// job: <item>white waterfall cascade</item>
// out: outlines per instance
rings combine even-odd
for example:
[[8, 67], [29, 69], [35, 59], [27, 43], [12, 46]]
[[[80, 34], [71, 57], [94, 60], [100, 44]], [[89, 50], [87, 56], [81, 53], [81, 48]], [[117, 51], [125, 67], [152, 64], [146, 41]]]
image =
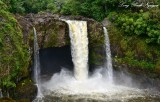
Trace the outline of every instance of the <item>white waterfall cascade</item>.
[[33, 26], [34, 36], [34, 79], [38, 90], [37, 97], [42, 97], [43, 96], [41, 91], [40, 82], [39, 73], [40, 75], [40, 64], [39, 53], [39, 49], [37, 39], [37, 35], [36, 30]]
[[87, 29], [87, 25], [86, 21], [75, 21], [67, 20], [66, 22], [68, 23], [69, 27], [69, 33], [71, 45], [72, 60], [74, 65], [74, 75], [77, 80], [83, 80], [87, 79], [88, 75], [88, 44]]
[[113, 74], [112, 61], [111, 54], [110, 45], [110, 41], [108, 36], [108, 32], [106, 28], [107, 27], [103, 27], [104, 32], [105, 36], [105, 40], [106, 50], [106, 61], [105, 66], [107, 69], [107, 73], [109, 82], [112, 83], [113, 83]]
[[[143, 92], [138, 89], [133, 88], [124, 86], [122, 85], [118, 85], [117, 83], [113, 82], [113, 78], [112, 63], [110, 47], [108, 35], [107, 30], [106, 28], [102, 28], [104, 29], [106, 45], [106, 66], [104, 67], [98, 68], [94, 71], [92, 75], [88, 76], [88, 48], [87, 27], [87, 23], [84, 21], [77, 21], [63, 20], [67, 22], [69, 26], [71, 45], [72, 60], [74, 64], [74, 76], [72, 72], [73, 71], [66, 70], [68, 69], [63, 68], [60, 73], [55, 73], [51, 78], [51, 79], [42, 83], [43, 93], [44, 96], [49, 96], [60, 97], [61, 99], [70, 98], [73, 96], [73, 100], [79, 97], [86, 99], [86, 98], [100, 100], [107, 101], [105, 100], [119, 99], [124, 98], [122, 99], [127, 99], [133, 97], [137, 97], [143, 93]], [[120, 79], [125, 79], [127, 77], [120, 77], [122, 78]], [[130, 83], [130, 81], [126, 84]], [[45, 98], [48, 99], [49, 97]]]

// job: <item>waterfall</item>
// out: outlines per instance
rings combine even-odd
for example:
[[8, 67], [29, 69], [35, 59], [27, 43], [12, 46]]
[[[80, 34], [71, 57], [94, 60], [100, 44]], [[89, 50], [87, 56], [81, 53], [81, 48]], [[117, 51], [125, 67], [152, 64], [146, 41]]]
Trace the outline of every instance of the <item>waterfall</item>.
[[[44, 97], [41, 99], [45, 101], [43, 102], [54, 101], [62, 102], [65, 101], [78, 101], [82, 99], [82, 101], [89, 101], [93, 99], [93, 101], [99, 101], [104, 100], [105, 102], [108, 101], [113, 101], [118, 100], [116, 101], [121, 101], [126, 99], [128, 102], [127, 98], [136, 97], [140, 97], [138, 96], [144, 93], [138, 89], [127, 87], [122, 84], [116, 83], [116, 79], [115, 77], [115, 82], [113, 82], [113, 76], [112, 61], [110, 48], [110, 44], [107, 30], [105, 27], [103, 28], [105, 36], [106, 54], [106, 58], [105, 67], [101, 66], [103, 67], [97, 68], [88, 78], [88, 48], [87, 27], [87, 22], [83, 21], [65, 20], [64, 21], [68, 23], [69, 27], [69, 33], [71, 45], [71, 49], [72, 59], [74, 66], [74, 76], [71, 71], [64, 68], [58, 73], [54, 73], [50, 80], [49, 80], [42, 82], [41, 87], [42, 85], [43, 93]], [[121, 76], [117, 79], [121, 81], [121, 79], [126, 79], [126, 76], [122, 77]], [[126, 80], [122, 83], [130, 83], [131, 81]], [[36, 102], [38, 101], [33, 101]]]
[[[39, 99], [38, 99], [32, 102], [47, 102], [51, 101], [55, 102], [55, 101], [59, 102], [74, 101], [74, 102], [81, 101], [98, 101], [96, 102], [102, 101], [106, 102], [110, 101], [129, 101], [133, 99], [138, 99], [144, 96], [145, 99], [145, 96], [146, 90], [144, 91], [135, 87], [130, 87], [129, 84], [133, 85], [132, 84], [132, 80], [129, 76], [121, 75], [121, 73], [115, 71], [114, 80], [113, 79], [112, 59], [111, 56], [110, 43], [108, 34], [107, 30], [104, 26], [103, 28], [105, 37], [106, 53], [106, 57], [105, 66], [101, 66], [95, 69], [92, 74], [88, 77], [88, 48], [87, 27], [87, 22], [83, 21], [65, 20], [64, 21], [68, 23], [69, 28], [69, 32], [71, 47], [71, 51], [72, 59], [74, 66], [74, 74], [73, 76], [72, 71], [68, 70], [67, 69], [63, 67], [60, 72], [56, 73], [54, 73], [52, 77], [48, 80], [43, 80], [41, 84], [41, 88], [43, 89], [43, 93], [44, 97], [39, 101]], [[38, 47], [35, 28], [34, 30], [35, 34], [35, 66], [35, 74], [36, 78], [35, 78], [39, 92], [41, 92], [40, 90], [38, 77], [39, 71], [38, 63]]]
[[33, 27], [34, 35], [34, 78], [36, 85], [38, 89], [38, 92], [37, 97], [42, 97], [42, 95], [40, 85], [40, 80], [39, 76], [40, 72], [40, 66], [39, 53], [39, 49], [37, 39], [36, 29]]
[[107, 73], [109, 82], [112, 83], [113, 83], [113, 74], [112, 63], [111, 52], [110, 47], [110, 43], [108, 35], [108, 32], [106, 28], [104, 26], [103, 28], [105, 36], [105, 40], [106, 52], [106, 61], [105, 66], [107, 69]]
[[71, 45], [72, 60], [74, 65], [74, 75], [77, 80], [82, 80], [87, 79], [88, 75], [88, 45], [87, 28], [87, 22], [85, 21], [75, 21], [67, 20], [66, 22], [68, 23], [69, 27], [69, 33]]

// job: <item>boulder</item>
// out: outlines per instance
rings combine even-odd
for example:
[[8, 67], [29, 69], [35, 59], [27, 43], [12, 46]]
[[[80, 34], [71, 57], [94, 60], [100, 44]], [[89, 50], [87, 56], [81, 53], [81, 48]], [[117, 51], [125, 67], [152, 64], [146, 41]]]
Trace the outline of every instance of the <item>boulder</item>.
[[31, 79], [25, 79], [21, 81], [17, 84], [17, 85], [15, 89], [14, 88], [13, 93], [12, 91], [9, 93], [12, 93], [11, 96], [12, 98], [18, 101], [26, 102], [30, 102], [34, 99], [36, 98], [37, 91], [37, 87], [36, 86]]

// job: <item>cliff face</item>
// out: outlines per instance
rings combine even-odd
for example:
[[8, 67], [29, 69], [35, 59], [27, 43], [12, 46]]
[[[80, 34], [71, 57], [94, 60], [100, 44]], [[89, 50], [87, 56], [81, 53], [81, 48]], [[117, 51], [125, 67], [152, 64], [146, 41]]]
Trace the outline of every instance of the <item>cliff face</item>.
[[89, 58], [90, 56], [89, 61], [93, 66], [96, 66], [101, 65], [104, 59], [104, 50], [103, 52], [104, 44], [104, 36], [102, 24], [92, 19], [86, 18], [79, 16], [75, 17], [75, 16], [61, 16], [50, 14], [46, 14], [30, 14], [26, 16], [23, 17], [18, 15], [16, 17], [20, 24], [22, 28], [24, 41], [26, 44], [30, 46], [31, 55], [33, 52], [33, 27], [35, 27], [37, 32], [38, 40], [39, 45], [40, 49], [54, 47], [60, 47], [68, 45], [70, 45], [69, 30], [68, 24], [65, 22], [60, 19], [79, 20], [87, 21], [88, 34], [89, 44], [89, 53], [90, 51]]
[[[24, 44], [23, 39], [23, 35], [20, 26], [18, 22], [15, 18], [10, 12], [0, 9], [0, 91], [1, 89], [4, 96], [4, 97], [7, 96], [8, 91], [12, 97], [13, 93], [9, 91], [11, 91], [16, 88], [18, 83], [24, 78], [29, 76], [29, 70], [28, 70], [30, 58], [31, 58], [28, 52], [28, 45]], [[31, 82], [30, 84], [34, 86], [33, 82], [32, 84]]]
[[16, 17], [20, 24], [22, 28], [23, 33], [23, 37], [26, 44], [28, 44], [32, 49], [33, 43], [33, 28], [34, 26], [37, 32], [38, 41], [40, 49], [44, 48], [53, 47], [59, 47], [67, 45], [68, 33], [68, 28], [67, 24], [63, 21], [59, 19], [59, 16], [50, 14], [36, 14], [38, 15], [32, 14], [28, 14], [27, 16], [21, 17], [23, 16], [18, 16]]
[[92, 19], [86, 18], [80, 16], [76, 17], [71, 16], [65, 17], [60, 16], [46, 13], [44, 14], [29, 14], [25, 16], [15, 15], [15, 16], [7, 12], [1, 11], [0, 12], [1, 16], [0, 17], [0, 68], [0, 78], [2, 81], [0, 86], [0, 90], [1, 88], [4, 95], [5, 96], [9, 91], [11, 97], [14, 99], [21, 100], [26, 100], [30, 101], [34, 99], [35, 98], [37, 89], [32, 80], [30, 80], [31, 72], [33, 70], [31, 66], [32, 66], [33, 46], [34, 37], [33, 28], [34, 26], [36, 28], [38, 40], [39, 47], [40, 49], [56, 47], [63, 47], [69, 45], [70, 45], [69, 30], [68, 24], [60, 19], [80, 20], [87, 21], [88, 34], [89, 44], [89, 63], [91, 67], [96, 66], [102, 65], [105, 58], [103, 51], [104, 51], [104, 35], [103, 31], [102, 24]]
[[[33, 27], [35, 27], [37, 31], [38, 41], [40, 49], [48, 48], [53, 47], [63, 47], [70, 44], [69, 32], [69, 28], [66, 22], [59, 19], [82, 20], [87, 22], [88, 35], [89, 43], [89, 63], [91, 67], [102, 65], [105, 59], [104, 46], [104, 34], [102, 24], [92, 19], [86, 18], [80, 16], [74, 17], [76, 16], [61, 16], [50, 14], [44, 13], [46, 14], [31, 14], [24, 16], [16, 15], [17, 22], [14, 18], [4, 19], [10, 16], [14, 16], [9, 14], [7, 16], [5, 12], [0, 12], [2, 14], [4, 14], [4, 16], [0, 18], [1, 21], [0, 24], [2, 30], [0, 30], [0, 55], [3, 55], [0, 60], [0, 67], [2, 68], [0, 71], [0, 77], [4, 79], [9, 77], [11, 72], [13, 75], [17, 74], [15, 79], [13, 79], [14, 83], [10, 85], [14, 86], [16, 85], [14, 92], [10, 91], [12, 97], [16, 99], [24, 99], [26, 98], [30, 100], [34, 99], [36, 91], [36, 88], [33, 83], [30, 79], [28, 79], [30, 71], [29, 64], [27, 63], [32, 62], [31, 57], [33, 53], [33, 39], [34, 41], [33, 32]], [[130, 72], [135, 74], [144, 73], [145, 76], [151, 76], [152, 78], [156, 78], [160, 79], [159, 77], [160, 69], [160, 55], [158, 47], [152, 46], [147, 45], [144, 41], [136, 37], [123, 36], [120, 31], [118, 31], [113, 25], [107, 25], [111, 22], [104, 22], [108, 28], [111, 46], [111, 49], [113, 57], [114, 68], [117, 70], [127, 68]], [[3, 78], [2, 75], [7, 67], [11, 71]], [[2, 26], [6, 24], [10, 24], [6, 28]], [[20, 74], [15, 73], [18, 69]], [[32, 91], [27, 92], [29, 88]], [[23, 67], [19, 70], [20, 66]], [[5, 86], [1, 85], [0, 88]], [[5, 58], [4, 61], [2, 58]], [[23, 37], [23, 42], [22, 40]]]

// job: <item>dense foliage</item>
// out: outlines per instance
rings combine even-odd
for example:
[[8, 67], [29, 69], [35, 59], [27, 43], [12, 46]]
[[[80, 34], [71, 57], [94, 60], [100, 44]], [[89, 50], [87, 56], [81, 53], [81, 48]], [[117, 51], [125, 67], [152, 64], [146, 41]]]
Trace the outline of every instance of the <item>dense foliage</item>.
[[61, 7], [64, 2], [63, 0], [2, 0], [8, 7], [10, 12], [15, 13], [25, 14], [26, 13], [37, 13], [43, 11], [47, 11], [55, 13], [58, 12], [58, 11]]
[[[69, 15], [80, 15], [93, 18], [100, 21], [101, 20], [103, 20], [110, 12], [111, 11], [118, 11], [122, 9], [136, 9], [133, 7], [132, 6], [135, 1], [136, 0], [0, 0], [2, 1], [7, 5], [10, 12], [15, 13], [25, 14], [28, 13], [36, 13], [44, 11], [48, 11], [49, 12], [62, 14]], [[153, 3], [157, 5], [158, 4], [160, 4], [160, 0], [137, 0], [138, 5], [142, 3], [143, 1], [143, 6], [146, 6], [147, 2]], [[125, 5], [129, 5], [129, 7], [125, 8], [124, 4]]]
[[[112, 25], [108, 27], [108, 31], [110, 36], [110, 41], [112, 45], [112, 47], [111, 45], [112, 51], [114, 54], [113, 60], [118, 63], [122, 65], [127, 65], [131, 67], [131, 68], [135, 68], [135, 70], [144, 69], [144, 70], [160, 72], [160, 51], [159, 53], [160, 48], [159, 45], [155, 45], [151, 44], [148, 45], [145, 41], [147, 39], [144, 39], [136, 35], [129, 36], [121, 30], [117, 29], [117, 27], [113, 25]], [[114, 48], [112, 48], [113, 45]]]
[[127, 35], [136, 35], [141, 37], [147, 40], [145, 41], [148, 43], [160, 44], [160, 10], [158, 9], [152, 9], [152, 10], [145, 12], [142, 11], [144, 10], [140, 10], [140, 12], [133, 12], [131, 13], [130, 11], [126, 11], [123, 13], [118, 13], [114, 12], [110, 13], [109, 17], [111, 21], [113, 21], [120, 30], [125, 31], [123, 32]]
[[0, 1], [0, 38], [0, 88], [3, 88], [1, 87], [8, 89], [16, 86], [16, 81], [22, 76], [24, 76], [26, 70], [27, 70], [29, 61], [29, 56], [26, 47], [23, 43], [22, 33], [20, 28], [16, 20], [13, 15], [9, 12], [6, 10], [7, 6], [3, 3]]
[[[82, 15], [87, 17], [91, 17], [98, 20], [101, 20], [105, 18], [107, 12], [107, 8], [109, 8], [107, 7], [114, 5], [114, 2], [118, 0], [112, 0], [110, 3], [110, 1], [108, 0], [70, 0], [65, 4], [64, 5], [61, 11], [62, 14], [73, 15]], [[111, 2], [113, 3], [110, 5]]]
[[8, 7], [10, 12], [15, 13], [25, 14], [26, 13], [36, 13], [44, 11], [47, 11], [55, 13], [59, 13], [67, 15], [82, 15], [87, 17], [91, 17], [98, 20], [101, 20], [106, 17], [106, 15], [110, 10], [115, 8], [118, 4], [119, 3], [118, 0], [2, 0]]
[[[101, 22], [107, 16], [110, 20], [110, 21], [114, 23], [114, 28], [110, 32], [114, 34], [111, 40], [113, 44], [114, 43], [119, 42], [120, 45], [119, 50], [122, 50], [122, 55], [117, 54], [116, 60], [122, 63], [126, 63], [133, 66], [151, 69], [156, 68], [154, 67], [160, 68], [160, 59], [156, 56], [160, 55], [157, 49], [160, 43], [160, 11], [159, 7], [154, 9], [150, 9], [142, 7], [133, 7], [131, 6], [134, 0], [0, 0], [0, 88], [6, 88], [8, 89], [16, 86], [16, 82], [20, 77], [26, 75], [29, 61], [29, 55], [27, 51], [27, 46], [23, 42], [22, 33], [20, 27], [13, 14], [17, 14], [16, 13], [24, 15], [28, 13], [50, 12], [59, 14], [68, 15], [81, 15], [87, 17], [93, 18]], [[160, 6], [160, 0], [137, 0], [140, 5], [142, 1], [146, 4], [148, 2], [152, 2], [157, 5], [158, 3]], [[124, 5], [120, 5], [122, 2], [127, 5], [130, 7], [125, 7]], [[123, 56], [125, 58], [120, 58]], [[130, 45], [133, 44], [134, 46]]]

